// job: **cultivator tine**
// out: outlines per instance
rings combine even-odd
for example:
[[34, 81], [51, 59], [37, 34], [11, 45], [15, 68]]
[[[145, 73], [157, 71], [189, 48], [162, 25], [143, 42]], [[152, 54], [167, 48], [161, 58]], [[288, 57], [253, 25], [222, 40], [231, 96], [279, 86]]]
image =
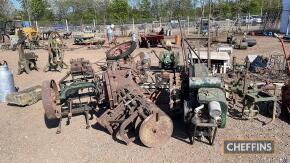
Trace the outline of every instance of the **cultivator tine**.
[[135, 140], [134, 136], [133, 138], [128, 138], [127, 132], [126, 129], [130, 123], [131, 123], [137, 118], [138, 114], [136, 111], [134, 114], [133, 114], [122, 123], [119, 130], [119, 133], [123, 141], [128, 145], [133, 141]]

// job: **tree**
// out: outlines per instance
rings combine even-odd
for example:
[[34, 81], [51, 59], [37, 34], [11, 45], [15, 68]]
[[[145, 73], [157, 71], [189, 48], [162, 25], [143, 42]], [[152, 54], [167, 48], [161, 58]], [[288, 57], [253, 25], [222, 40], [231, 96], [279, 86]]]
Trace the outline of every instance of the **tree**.
[[14, 11], [15, 13], [15, 9], [12, 4], [9, 0], [1, 0], [0, 3], [0, 19], [7, 18], [12, 18], [13, 16]]
[[178, 16], [186, 17], [190, 15], [191, 15], [191, 13], [193, 6], [191, 0], [180, 0], [180, 1], [179, 5], [180, 4], [178, 9], [181, 11], [179, 11], [180, 15]]
[[151, 18], [151, 14], [150, 7], [151, 9], [151, 4], [150, 0], [143, 0], [140, 2], [140, 6], [139, 4], [140, 8], [139, 9], [141, 18], [147, 18], [145, 19]]
[[111, 4], [109, 6], [109, 10], [110, 18], [115, 21], [124, 21], [128, 20], [131, 8], [130, 7], [127, 0], [113, 0]]
[[47, 8], [46, 7], [47, 5], [45, 1], [43, 0], [31, 0], [30, 4], [31, 14], [31, 15], [34, 20], [38, 20], [42, 18], [44, 15]]
[[23, 11], [23, 18], [26, 19], [28, 18], [31, 23], [31, 0], [18, 0], [21, 4]]

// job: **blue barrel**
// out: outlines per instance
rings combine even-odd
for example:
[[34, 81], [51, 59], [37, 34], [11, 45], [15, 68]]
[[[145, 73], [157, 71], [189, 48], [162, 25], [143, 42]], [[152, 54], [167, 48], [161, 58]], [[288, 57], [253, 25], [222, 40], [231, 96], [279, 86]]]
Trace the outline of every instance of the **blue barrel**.
[[6, 102], [6, 97], [7, 95], [13, 93], [11, 92], [15, 92], [15, 88], [13, 75], [10, 70], [9, 71], [8, 65], [6, 61], [2, 62], [4, 63], [0, 63], [0, 102]]

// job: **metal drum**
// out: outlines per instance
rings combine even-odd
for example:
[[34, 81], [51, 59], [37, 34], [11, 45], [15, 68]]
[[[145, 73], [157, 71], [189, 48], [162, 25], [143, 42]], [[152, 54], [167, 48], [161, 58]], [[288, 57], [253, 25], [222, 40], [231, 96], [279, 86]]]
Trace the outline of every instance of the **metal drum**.
[[11, 93], [14, 92], [15, 92], [15, 88], [13, 75], [10, 71], [8, 67], [8, 65], [6, 61], [2, 61], [4, 62], [0, 62], [0, 102], [6, 102], [6, 96]]

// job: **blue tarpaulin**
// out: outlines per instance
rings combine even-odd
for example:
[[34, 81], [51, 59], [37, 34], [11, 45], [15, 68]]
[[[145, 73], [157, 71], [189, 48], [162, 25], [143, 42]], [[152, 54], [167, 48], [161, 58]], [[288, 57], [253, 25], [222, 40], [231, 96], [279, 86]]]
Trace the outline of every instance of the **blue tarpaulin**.
[[29, 27], [30, 25], [29, 21], [23, 21], [23, 27]]

